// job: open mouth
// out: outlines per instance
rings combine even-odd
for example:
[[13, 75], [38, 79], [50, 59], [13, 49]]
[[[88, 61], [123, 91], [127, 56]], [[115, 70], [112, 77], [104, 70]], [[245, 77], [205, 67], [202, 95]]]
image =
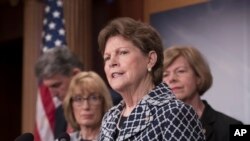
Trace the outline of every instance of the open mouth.
[[125, 73], [115, 72], [114, 73], [113, 72], [111, 76], [113, 77], [111, 78], [116, 78], [121, 76]]

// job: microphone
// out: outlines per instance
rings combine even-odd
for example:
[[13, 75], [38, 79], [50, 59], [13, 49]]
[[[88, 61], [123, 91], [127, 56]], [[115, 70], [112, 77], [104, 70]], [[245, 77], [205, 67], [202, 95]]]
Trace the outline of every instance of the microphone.
[[56, 141], [70, 141], [70, 137], [68, 133], [66, 132], [62, 132], [64, 133], [60, 134]]
[[34, 137], [32, 133], [25, 133], [17, 137], [14, 141], [34, 141]]

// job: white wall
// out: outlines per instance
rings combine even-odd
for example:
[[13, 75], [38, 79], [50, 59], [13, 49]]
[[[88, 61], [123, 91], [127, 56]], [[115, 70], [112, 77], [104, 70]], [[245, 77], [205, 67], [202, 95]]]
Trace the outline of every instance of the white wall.
[[192, 45], [198, 48], [206, 57], [210, 65], [214, 79], [214, 82], [212, 87], [202, 98], [207, 100], [213, 108], [224, 113], [242, 121], [246, 124], [250, 124], [250, 7], [250, 0], [214, 0], [205, 4], [201, 4], [159, 13], [155, 14], [151, 16], [151, 23], [161, 34], [166, 47], [177, 44], [183, 44]]

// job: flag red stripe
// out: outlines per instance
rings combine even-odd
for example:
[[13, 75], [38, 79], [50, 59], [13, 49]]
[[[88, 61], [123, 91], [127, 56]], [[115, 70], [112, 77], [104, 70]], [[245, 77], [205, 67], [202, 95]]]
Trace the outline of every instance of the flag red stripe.
[[54, 129], [55, 119], [55, 107], [52, 96], [49, 91], [48, 87], [47, 87], [42, 84], [39, 87], [41, 98], [44, 109], [45, 112], [49, 122], [50, 126], [53, 132]]
[[35, 124], [34, 137], [34, 141], [41, 141], [41, 139], [40, 135], [38, 131], [37, 124]]

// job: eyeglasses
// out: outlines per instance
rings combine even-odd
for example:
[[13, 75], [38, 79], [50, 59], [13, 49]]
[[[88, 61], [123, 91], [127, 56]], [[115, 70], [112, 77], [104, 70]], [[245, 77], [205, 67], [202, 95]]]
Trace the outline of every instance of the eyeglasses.
[[82, 105], [85, 99], [88, 103], [88, 104], [92, 105], [96, 105], [100, 104], [101, 97], [96, 95], [91, 95], [86, 98], [82, 97], [84, 96], [76, 95], [78, 96], [75, 96], [71, 98], [73, 102], [73, 104], [77, 106], [78, 107], [82, 106]]

